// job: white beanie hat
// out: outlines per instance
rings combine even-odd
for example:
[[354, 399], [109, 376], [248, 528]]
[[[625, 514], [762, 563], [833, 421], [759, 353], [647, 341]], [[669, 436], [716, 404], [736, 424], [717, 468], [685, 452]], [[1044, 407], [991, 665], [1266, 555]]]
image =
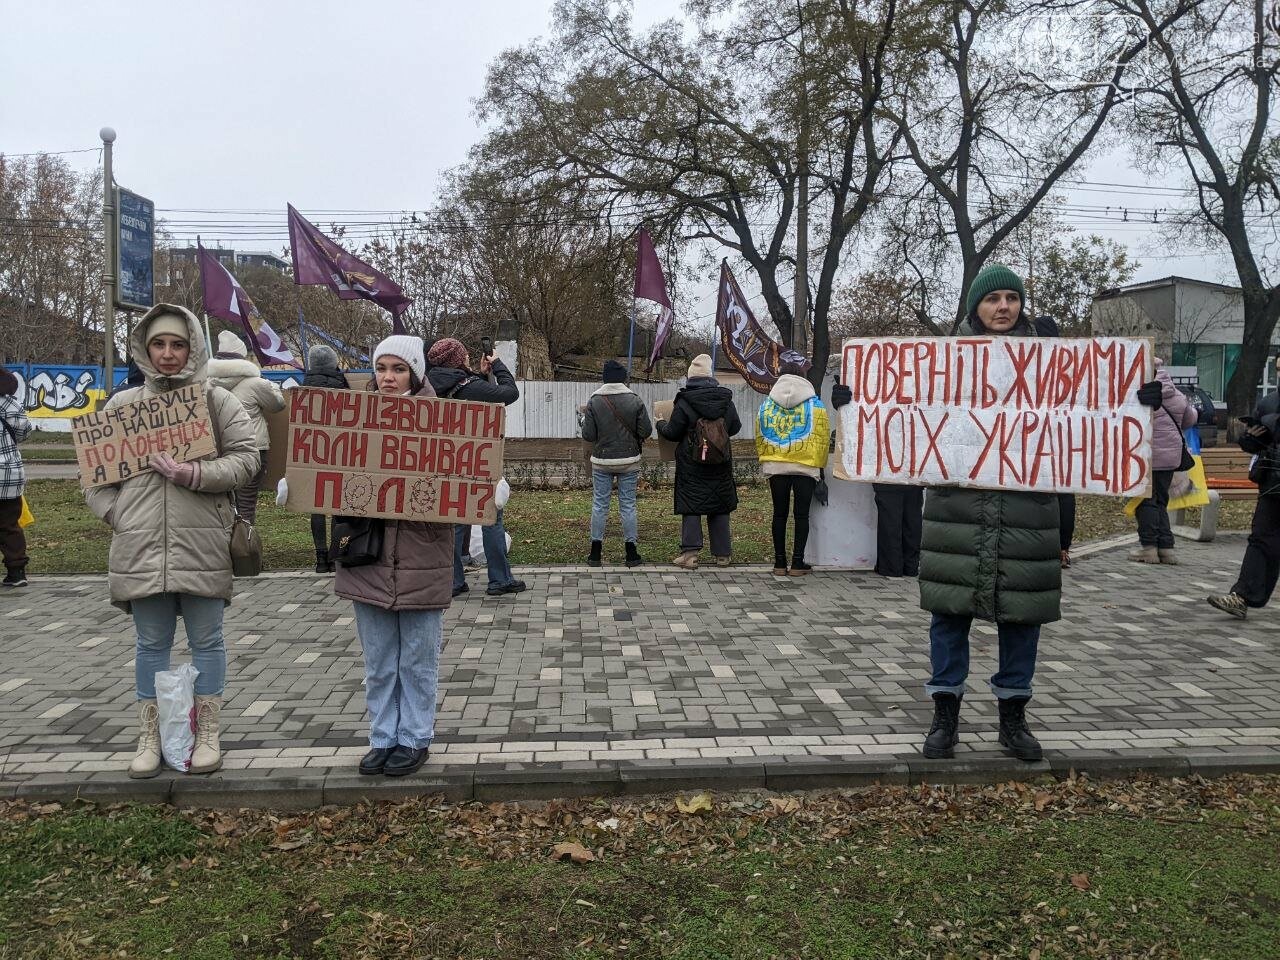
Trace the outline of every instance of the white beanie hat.
[[687, 374], [688, 378], [703, 377], [709, 377], [713, 376], [711, 360], [710, 356], [706, 354], [699, 354], [692, 362], [689, 367]]
[[247, 348], [241, 337], [229, 330], [224, 330], [219, 335], [217, 345], [217, 352], [218, 356], [232, 355], [243, 358], [247, 356]]
[[384, 356], [398, 357], [407, 364], [420, 382], [424, 381], [426, 368], [424, 353], [424, 344], [421, 337], [410, 335], [392, 335], [380, 342], [375, 349], [372, 362], [376, 366], [378, 359]]

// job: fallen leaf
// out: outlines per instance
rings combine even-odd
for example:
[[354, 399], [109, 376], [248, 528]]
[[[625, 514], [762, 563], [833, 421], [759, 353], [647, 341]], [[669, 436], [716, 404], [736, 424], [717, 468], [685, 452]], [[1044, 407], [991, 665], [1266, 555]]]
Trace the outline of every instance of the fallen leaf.
[[777, 813], [786, 814], [795, 812], [801, 808], [801, 803], [798, 797], [772, 797], [768, 799]]
[[1034, 797], [1034, 807], [1037, 812], [1042, 812], [1048, 805], [1051, 799], [1051, 794], [1046, 791], [1038, 791]]
[[1087, 874], [1080, 873], [1071, 875], [1070, 881], [1072, 886], [1081, 891], [1086, 891], [1090, 889], [1091, 885], [1089, 878]]
[[679, 812], [685, 814], [693, 814], [701, 812], [710, 812], [714, 809], [711, 796], [708, 792], [702, 792], [693, 796], [686, 802], [683, 797], [676, 797], [676, 805]]
[[616, 817], [611, 817], [607, 819], [598, 821], [597, 826], [602, 829], [614, 831], [618, 830], [620, 823], [619, 819]]
[[559, 860], [569, 859], [575, 863], [586, 863], [594, 861], [596, 858], [592, 852], [577, 842], [561, 842], [554, 846], [552, 852], [552, 859]]
[[304, 840], [278, 841], [271, 844], [272, 849], [283, 851], [289, 851], [297, 849], [308, 844], [309, 840]]

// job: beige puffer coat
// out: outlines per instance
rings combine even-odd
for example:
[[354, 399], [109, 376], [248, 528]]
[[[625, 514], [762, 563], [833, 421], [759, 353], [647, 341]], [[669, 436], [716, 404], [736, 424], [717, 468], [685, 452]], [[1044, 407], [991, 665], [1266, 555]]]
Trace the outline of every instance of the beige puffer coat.
[[272, 382], [262, 377], [260, 368], [248, 359], [229, 359], [214, 357], [208, 361], [207, 370], [208, 382], [231, 392], [242, 405], [252, 424], [255, 432], [256, 447], [260, 452], [270, 448], [269, 431], [265, 415], [283, 410], [285, 401], [282, 391]]
[[[387, 520], [385, 524], [383, 549], [378, 562], [350, 568], [338, 565], [335, 578], [335, 594], [340, 597], [390, 610], [444, 610], [450, 606], [452, 597], [452, 570], [454, 551], [454, 524]], [[416, 396], [436, 396], [430, 383], [424, 383]], [[376, 382], [371, 380], [369, 385], [372, 389]]]
[[[88, 489], [85, 496], [90, 510], [113, 529], [109, 558], [109, 587], [112, 602], [129, 613], [131, 600], [166, 592], [183, 593], [231, 601], [232, 575], [229, 546], [234, 513], [229, 493], [250, 480], [260, 466], [252, 426], [240, 403], [227, 390], [209, 386], [206, 398], [218, 453], [201, 460], [199, 490], [184, 488], [151, 470], [123, 482]], [[131, 355], [146, 378], [143, 386], [119, 392], [105, 406], [113, 407], [206, 380], [207, 348], [197, 319], [183, 307], [159, 303], [138, 322], [130, 342]], [[144, 335], [158, 313], [177, 313], [187, 319], [191, 351], [187, 366], [174, 377], [161, 376], [150, 362]]]

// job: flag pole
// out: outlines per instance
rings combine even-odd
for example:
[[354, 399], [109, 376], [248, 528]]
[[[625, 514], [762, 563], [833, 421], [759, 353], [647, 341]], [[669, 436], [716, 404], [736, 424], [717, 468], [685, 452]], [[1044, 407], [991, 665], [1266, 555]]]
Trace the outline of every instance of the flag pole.
[[301, 305], [298, 305], [298, 312], [299, 334], [304, 370], [309, 361], [308, 356], [309, 352], [306, 337], [306, 327], [304, 315]]
[[629, 380], [631, 375], [634, 343], [634, 337], [636, 321], [636, 299], [633, 295], [633, 301], [631, 311], [628, 350], [627, 375]]

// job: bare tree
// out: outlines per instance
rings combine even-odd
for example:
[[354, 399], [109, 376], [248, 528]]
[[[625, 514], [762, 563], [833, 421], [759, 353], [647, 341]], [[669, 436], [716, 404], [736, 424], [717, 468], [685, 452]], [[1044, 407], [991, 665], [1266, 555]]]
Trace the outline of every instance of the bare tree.
[[1153, 139], [1164, 151], [1152, 166], [1165, 169], [1173, 162], [1185, 169], [1197, 196], [1195, 210], [1181, 223], [1227, 243], [1243, 295], [1244, 322], [1241, 357], [1225, 391], [1230, 416], [1239, 417], [1252, 410], [1280, 311], [1280, 279], [1275, 216], [1280, 204], [1280, 141], [1270, 107], [1279, 66], [1274, 25], [1267, 22], [1263, 0], [1202, 0], [1188, 16], [1171, 21], [1161, 4], [1147, 0], [1113, 0], [1116, 10], [1140, 19], [1152, 35], [1156, 61], [1141, 91], [1143, 105], [1134, 125], [1146, 164]]

